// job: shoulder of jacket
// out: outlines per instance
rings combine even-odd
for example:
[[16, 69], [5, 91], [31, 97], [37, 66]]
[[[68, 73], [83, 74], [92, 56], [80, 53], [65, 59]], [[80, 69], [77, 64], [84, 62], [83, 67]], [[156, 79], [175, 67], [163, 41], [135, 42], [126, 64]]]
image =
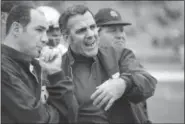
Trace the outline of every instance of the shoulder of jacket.
[[67, 58], [68, 60], [68, 53], [67, 52], [63, 54], [62, 57], [62, 61], [66, 61]]
[[123, 55], [121, 56], [126, 56], [130, 55], [135, 56], [134, 52], [133, 51], [133, 50], [126, 48], [123, 49], [121, 54]]
[[10, 58], [10, 57], [3, 55], [1, 57], [1, 70], [8, 73], [13, 73], [17, 75], [19, 75], [21, 71], [19, 70], [21, 69], [17, 62]]

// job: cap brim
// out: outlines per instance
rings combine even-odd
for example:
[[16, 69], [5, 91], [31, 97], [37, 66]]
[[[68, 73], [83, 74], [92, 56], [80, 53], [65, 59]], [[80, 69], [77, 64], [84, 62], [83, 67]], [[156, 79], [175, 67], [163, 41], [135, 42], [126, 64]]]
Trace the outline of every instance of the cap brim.
[[109, 21], [109, 22], [96, 24], [99, 26], [103, 26], [114, 25], [123, 25], [124, 26], [131, 25], [131, 23], [120, 21]]

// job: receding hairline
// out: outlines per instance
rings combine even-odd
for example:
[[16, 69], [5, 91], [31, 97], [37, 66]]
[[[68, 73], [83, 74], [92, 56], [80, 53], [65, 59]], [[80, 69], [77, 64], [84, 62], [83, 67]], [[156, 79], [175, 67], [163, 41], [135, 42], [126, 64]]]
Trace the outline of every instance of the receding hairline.
[[30, 15], [30, 21], [33, 19], [34, 15], [35, 14], [41, 16], [46, 19], [45, 14], [41, 11], [35, 8], [30, 9], [30, 13], [29, 11]]
[[[45, 20], [46, 20], [45, 16], [43, 12], [38, 10], [39, 9], [33, 8], [31, 9], [30, 10], [30, 23], [29, 21], [28, 25], [32, 22], [34, 17], [34, 13], [40, 15], [41, 17], [42, 15]], [[42, 25], [38, 25], [37, 27], [39, 27], [43, 29], [47, 29], [49, 28]]]
[[36, 8], [31, 8], [30, 11], [30, 16], [31, 18], [31, 13], [35, 12], [34, 11], [39, 13], [45, 17], [45, 14], [41, 11]]

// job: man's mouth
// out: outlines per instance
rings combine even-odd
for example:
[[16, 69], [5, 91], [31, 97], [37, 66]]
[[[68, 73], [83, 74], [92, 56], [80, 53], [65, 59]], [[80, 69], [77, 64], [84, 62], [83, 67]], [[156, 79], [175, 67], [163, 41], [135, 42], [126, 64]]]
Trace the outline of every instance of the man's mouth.
[[86, 47], [94, 47], [96, 43], [95, 40], [91, 42], [86, 42], [84, 43]]
[[116, 44], [125, 44], [125, 42], [120, 40], [113, 42]]

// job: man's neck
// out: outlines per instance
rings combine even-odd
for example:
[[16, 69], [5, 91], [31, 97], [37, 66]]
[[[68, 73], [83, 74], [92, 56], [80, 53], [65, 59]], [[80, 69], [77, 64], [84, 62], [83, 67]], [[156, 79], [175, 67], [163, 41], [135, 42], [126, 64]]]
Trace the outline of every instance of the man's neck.
[[17, 44], [16, 41], [17, 43], [16, 38], [10, 37], [6, 37], [4, 41], [3, 40], [3, 44], [18, 51], [21, 52], [20, 48]]

